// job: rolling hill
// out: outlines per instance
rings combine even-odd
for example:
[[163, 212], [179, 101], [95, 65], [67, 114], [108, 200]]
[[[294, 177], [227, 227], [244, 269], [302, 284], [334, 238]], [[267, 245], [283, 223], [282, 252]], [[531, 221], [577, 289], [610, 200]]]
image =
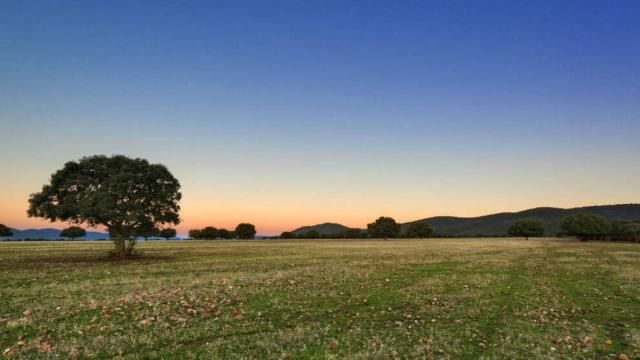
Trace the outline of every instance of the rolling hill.
[[466, 218], [442, 216], [428, 218], [402, 224], [402, 231], [406, 229], [411, 223], [424, 222], [430, 225], [437, 234], [457, 236], [494, 235], [505, 235], [509, 226], [517, 220], [526, 219], [536, 220], [542, 223], [545, 229], [545, 234], [552, 235], [560, 232], [560, 223], [563, 218], [578, 213], [592, 213], [608, 219], [634, 220], [640, 218], [640, 204], [624, 204], [616, 205], [593, 206], [567, 209], [546, 207], [537, 208], [511, 213], [501, 213], [477, 217]]
[[[436, 234], [446, 236], [490, 236], [494, 235], [499, 236], [506, 235], [508, 227], [515, 221], [523, 219], [531, 219], [539, 221], [544, 225], [546, 235], [552, 235], [560, 232], [560, 221], [567, 216], [579, 213], [592, 213], [610, 219], [632, 220], [640, 219], [640, 204], [623, 204], [619, 205], [612, 205], [592, 206], [566, 209], [547, 207], [535, 208], [513, 213], [506, 212], [476, 217], [469, 217], [437, 216], [400, 224], [403, 233], [410, 224], [423, 222], [429, 224], [434, 230]], [[334, 223], [327, 223], [311, 226], [306, 226], [297, 229], [293, 232], [297, 234], [312, 230], [318, 230], [321, 234], [330, 235], [348, 229], [346, 226]]]
[[314, 230], [318, 231], [322, 235], [330, 235], [338, 233], [345, 230], [349, 230], [349, 227], [340, 224], [334, 223], [324, 223], [310, 226], [306, 226], [298, 228], [292, 231], [295, 235], [303, 234], [309, 231]]

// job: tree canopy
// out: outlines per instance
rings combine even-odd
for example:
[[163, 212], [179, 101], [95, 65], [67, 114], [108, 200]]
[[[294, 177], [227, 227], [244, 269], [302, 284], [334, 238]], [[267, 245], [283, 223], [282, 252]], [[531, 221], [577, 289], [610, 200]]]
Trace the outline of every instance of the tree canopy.
[[640, 241], [640, 221], [615, 220], [610, 222], [610, 240], [615, 241]]
[[5, 237], [12, 236], [13, 234], [13, 233], [9, 227], [3, 224], [0, 224], [0, 236]]
[[92, 227], [104, 225], [115, 238], [115, 254], [119, 259], [134, 253], [133, 246], [125, 248], [125, 240], [136, 235], [136, 229], [145, 224], [163, 225], [179, 223], [179, 201], [181, 197], [179, 181], [162, 164], [150, 164], [147, 160], [138, 158], [134, 159], [121, 155], [110, 156], [96, 155], [82, 158], [78, 161], [67, 162], [62, 169], [53, 174], [49, 183], [43, 186], [40, 192], [32, 194], [29, 200], [30, 205], [27, 212], [30, 217], [39, 217], [54, 221], [65, 221], [74, 224], [86, 224]]
[[238, 224], [235, 230], [235, 234], [241, 239], [252, 239], [255, 237], [256, 231], [255, 227], [253, 224], [247, 223], [240, 223], [242, 224]]
[[574, 236], [583, 241], [591, 240], [604, 239], [610, 234], [611, 228], [610, 224], [608, 220], [600, 216], [592, 214], [585, 213], [583, 214], [577, 214], [564, 218], [561, 222], [561, 230], [564, 235]]
[[200, 230], [200, 238], [203, 239], [210, 239], [208, 240], [216, 239], [218, 236], [218, 229], [212, 226], [208, 226]]
[[70, 238], [73, 240], [80, 237], [86, 236], [86, 230], [80, 227], [76, 226], [71, 226], [67, 228], [66, 228], [61, 231], [59, 236], [64, 237]]
[[390, 238], [397, 237], [400, 232], [400, 224], [396, 223], [394, 219], [390, 217], [379, 217], [375, 222], [368, 224], [367, 229], [370, 236], [376, 238]]
[[219, 229], [218, 230], [218, 237], [222, 239], [233, 239], [235, 236], [234, 232], [228, 230], [223, 228]]
[[530, 237], [541, 236], [544, 234], [544, 229], [543, 225], [539, 222], [534, 220], [526, 220], [519, 220], [515, 222], [509, 227], [508, 232], [509, 235], [517, 237], [525, 237], [526, 240]]
[[202, 238], [202, 234], [201, 230], [197, 229], [192, 229], [188, 231], [188, 234], [189, 238], [196, 239], [200, 239]]
[[158, 236], [162, 237], [168, 240], [168, 239], [176, 237], [177, 233], [176, 229], [172, 228], [164, 228], [159, 231]]
[[409, 225], [406, 232], [406, 236], [412, 238], [425, 238], [431, 236], [433, 233], [433, 229], [427, 223], [421, 222], [416, 222]]
[[153, 223], [151, 222], [143, 222], [143, 223], [136, 227], [133, 232], [132, 236], [137, 237], [141, 237], [145, 239], [146, 240], [150, 237], [159, 236], [160, 229]]

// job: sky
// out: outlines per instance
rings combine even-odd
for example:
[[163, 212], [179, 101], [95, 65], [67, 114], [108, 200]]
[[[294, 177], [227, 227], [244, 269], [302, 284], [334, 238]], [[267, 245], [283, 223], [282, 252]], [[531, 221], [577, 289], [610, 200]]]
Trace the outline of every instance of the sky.
[[233, 229], [238, 222], [254, 222], [259, 234], [275, 234], [301, 226], [332, 221], [359, 228], [383, 214], [402, 222], [438, 215], [472, 216], [544, 206], [566, 207], [640, 202], [640, 1], [226, 1], [0, 1], [0, 222], [15, 228], [63, 226], [25, 216], [29, 194], [37, 191], [64, 162], [95, 154], [123, 154], [165, 164], [182, 184], [180, 233], [207, 225]]

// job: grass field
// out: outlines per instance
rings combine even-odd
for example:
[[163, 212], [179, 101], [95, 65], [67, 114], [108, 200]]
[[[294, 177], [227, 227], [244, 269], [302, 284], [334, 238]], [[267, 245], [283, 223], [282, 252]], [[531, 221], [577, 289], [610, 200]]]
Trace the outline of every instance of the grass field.
[[346, 358], [565, 359], [640, 358], [640, 244], [582, 243], [569, 240], [473, 239], [430, 239], [426, 240], [404, 240], [180, 241], [139, 243], [145, 259], [117, 263], [103, 257], [111, 246], [109, 242], [0, 242], [0, 349], [5, 357], [104, 358]]

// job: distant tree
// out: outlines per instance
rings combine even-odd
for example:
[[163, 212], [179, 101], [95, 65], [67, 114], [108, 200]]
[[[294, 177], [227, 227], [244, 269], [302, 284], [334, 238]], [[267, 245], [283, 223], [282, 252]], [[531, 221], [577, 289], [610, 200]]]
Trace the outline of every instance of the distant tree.
[[427, 224], [423, 222], [416, 222], [409, 225], [406, 232], [406, 236], [410, 238], [423, 238], [430, 237], [433, 233], [433, 229]]
[[376, 238], [384, 238], [384, 239], [397, 237], [400, 232], [400, 226], [393, 218], [389, 217], [379, 217], [375, 222], [368, 224], [367, 229], [370, 236]]
[[189, 238], [196, 239], [200, 239], [202, 238], [202, 234], [201, 230], [197, 229], [192, 229], [188, 231], [188, 234]]
[[281, 239], [291, 239], [295, 238], [295, 234], [294, 234], [291, 232], [283, 232], [280, 236]]
[[518, 220], [511, 225], [507, 231], [510, 236], [519, 237], [525, 237], [526, 241], [530, 237], [535, 237], [544, 235], [544, 229], [543, 225], [539, 222], [534, 220]]
[[151, 222], [144, 222], [133, 229], [132, 234], [133, 237], [142, 237], [146, 241], [150, 237], [159, 236], [160, 229]]
[[80, 227], [76, 226], [71, 226], [67, 228], [66, 228], [61, 231], [59, 236], [61, 237], [65, 237], [70, 238], [73, 240], [80, 237], [86, 236], [86, 230]]
[[204, 239], [210, 239], [208, 240], [216, 239], [218, 236], [218, 231], [215, 227], [211, 226], [207, 226], [201, 230], [201, 238]]
[[306, 232], [305, 233], [305, 238], [310, 239], [317, 239], [321, 237], [321, 235], [319, 231], [315, 230], [310, 230]]
[[164, 228], [159, 231], [158, 236], [165, 238], [166, 240], [176, 237], [177, 233], [175, 229], [171, 228]]
[[218, 237], [222, 239], [232, 239], [236, 236], [235, 235], [233, 232], [226, 229], [218, 229]]
[[593, 214], [584, 213], [574, 215], [564, 218], [561, 222], [561, 229], [563, 234], [576, 237], [582, 241], [602, 239], [606, 238], [609, 234], [611, 230], [611, 227], [608, 221], [604, 218]]
[[132, 240], [136, 228], [144, 223], [163, 224], [179, 224], [179, 216], [180, 184], [164, 166], [159, 164], [151, 164], [145, 159], [132, 159], [121, 155], [111, 156], [96, 155], [69, 162], [63, 168], [52, 175], [49, 184], [43, 186], [41, 192], [32, 194], [29, 200], [30, 205], [27, 212], [30, 217], [39, 217], [54, 221], [65, 221], [74, 224], [85, 223], [92, 227], [100, 225], [105, 226], [115, 238], [115, 255], [121, 259], [128, 255], [135, 255], [132, 241], [126, 247], [126, 239]]
[[236, 226], [235, 233], [240, 239], [252, 239], [255, 237], [256, 231], [255, 226], [252, 224], [246, 223], [242, 223]]
[[14, 235], [10, 228], [3, 224], [0, 224], [0, 236], [2, 237], [6, 237]]
[[363, 232], [359, 229], [355, 228], [351, 228], [346, 230], [343, 232], [343, 237], [347, 239], [352, 239], [361, 238], [363, 234]]

